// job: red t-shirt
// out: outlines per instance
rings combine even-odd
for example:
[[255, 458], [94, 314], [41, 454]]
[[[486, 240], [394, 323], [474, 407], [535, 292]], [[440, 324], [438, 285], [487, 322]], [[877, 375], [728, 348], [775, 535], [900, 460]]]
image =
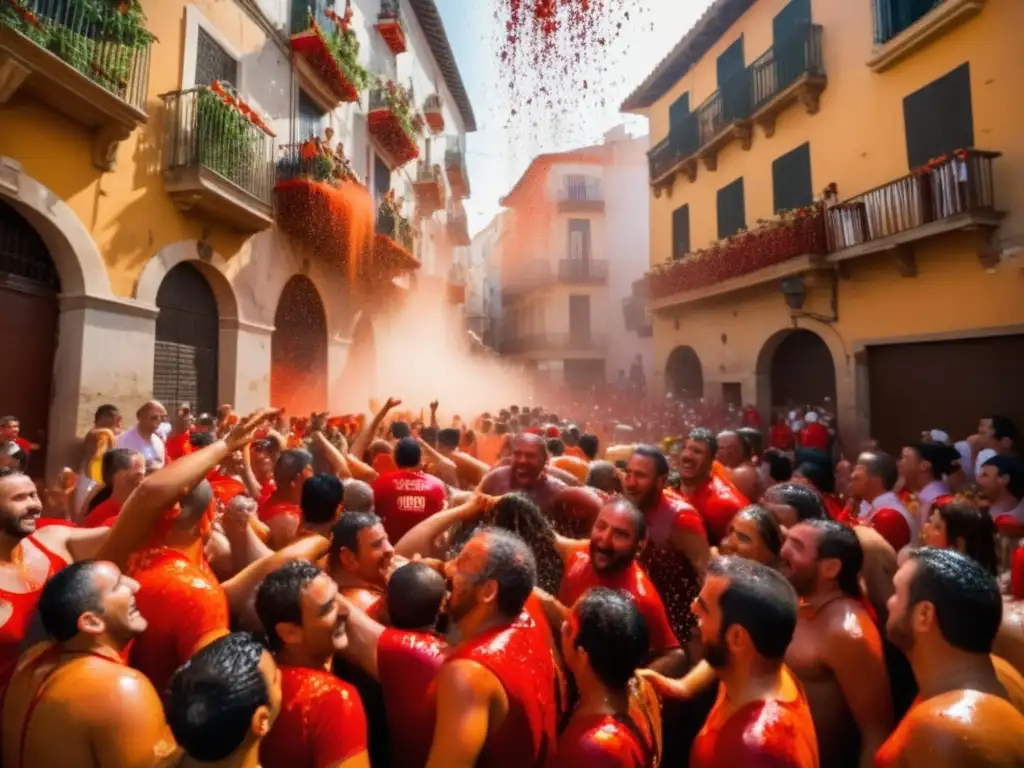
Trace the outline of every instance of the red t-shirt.
[[751, 702], [728, 715], [724, 686], [720, 686], [718, 697], [692, 747], [689, 766], [693, 768], [724, 768], [728, 766], [742, 766], [746, 768], [819, 768], [818, 747], [814, 725], [806, 699], [802, 691], [794, 701], [768, 700]]
[[776, 424], [771, 427], [769, 431], [769, 446], [782, 451], [789, 451], [793, 449], [795, 445], [795, 438], [792, 429], [787, 425], [783, 425]]
[[263, 768], [330, 768], [367, 750], [367, 721], [361, 698], [354, 687], [325, 670], [281, 665], [282, 709], [272, 728], [260, 745], [260, 760]]
[[559, 599], [565, 606], [572, 606], [589, 588], [602, 587], [625, 592], [632, 597], [645, 621], [650, 637], [650, 648], [653, 653], [679, 647], [680, 643], [671, 627], [663, 601], [645, 571], [634, 560], [626, 568], [610, 574], [599, 574], [592, 566], [590, 553], [579, 549], [567, 562], [559, 593]]
[[394, 768], [422, 768], [426, 763], [432, 745], [435, 721], [435, 691], [428, 694], [444, 661], [447, 644], [444, 639], [434, 634], [388, 628], [379, 636], [377, 655], [379, 683], [381, 687], [391, 743], [392, 761]]
[[373, 483], [374, 503], [375, 511], [382, 519], [391, 542], [398, 542], [403, 535], [424, 519], [443, 509], [447, 499], [447, 495], [444, 483], [435, 477], [420, 471], [400, 470], [380, 475]]
[[148, 621], [148, 629], [133, 641], [129, 663], [148, 677], [158, 692], [165, 691], [174, 671], [192, 656], [200, 641], [218, 633], [225, 634], [229, 632], [230, 621], [227, 595], [205, 562], [200, 565], [193, 563], [181, 552], [163, 547], [140, 554], [129, 573], [140, 585], [136, 598], [137, 608]]
[[613, 715], [574, 716], [559, 739], [556, 753], [547, 761], [546, 768], [647, 768], [651, 763], [651, 747], [639, 741], [639, 729], [635, 730]]
[[700, 514], [706, 523], [710, 542], [715, 545], [726, 535], [729, 524], [736, 513], [748, 505], [747, 499], [733, 486], [721, 477], [713, 474], [709, 480], [696, 490], [686, 495], [686, 499]]
[[301, 523], [302, 517], [301, 509], [299, 506], [289, 502], [275, 502], [269, 500], [259, 508], [258, 516], [261, 522], [266, 524], [275, 518], [284, 515], [288, 515], [293, 517]]
[[800, 444], [801, 448], [810, 449], [816, 449], [827, 453], [829, 442], [829, 433], [827, 428], [818, 422], [807, 424], [800, 432]]
[[165, 447], [166, 459], [168, 463], [192, 452], [192, 448], [190, 440], [190, 432], [169, 435], [165, 442]]
[[95, 507], [86, 517], [82, 523], [82, 528], [111, 527], [116, 519], [123, 506], [112, 498], [108, 498]]

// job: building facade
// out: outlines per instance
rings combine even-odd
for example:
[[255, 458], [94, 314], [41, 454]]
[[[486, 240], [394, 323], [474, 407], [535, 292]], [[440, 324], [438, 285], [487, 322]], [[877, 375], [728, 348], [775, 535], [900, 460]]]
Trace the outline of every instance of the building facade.
[[372, 367], [372, 349], [353, 354], [354, 339], [372, 347], [374, 311], [401, 297], [399, 283], [421, 278], [447, 289], [454, 245], [467, 241], [460, 201], [469, 191], [463, 146], [465, 132], [476, 129], [471, 109], [434, 0], [230, 0], [136, 0], [83, 14], [74, 4], [16, 0], [0, 9], [0, 349], [20, 370], [0, 387], [0, 408], [21, 418], [26, 437], [44, 444], [50, 471], [70, 461], [77, 436], [91, 426], [93, 409], [108, 401], [130, 411], [155, 395], [171, 410], [187, 401], [198, 412], [229, 402], [242, 411], [273, 403], [296, 413], [349, 406], [342, 383], [358, 361]]
[[757, 404], [762, 413], [833, 398], [847, 454], [870, 437], [894, 452], [932, 427], [958, 435], [973, 433], [979, 417], [998, 412], [1024, 419], [1014, 386], [1024, 373], [1024, 287], [1020, 258], [1024, 221], [1024, 188], [1014, 182], [1024, 168], [1024, 141], [1018, 129], [1024, 110], [1011, 76], [1024, 66], [1024, 53], [1007, 32], [1024, 24], [1024, 5], [1010, 0], [862, 0], [718, 0], [622, 106], [649, 118], [653, 146], [649, 154], [651, 269], [648, 280], [658, 387], [675, 395]]
[[631, 138], [621, 126], [607, 133], [602, 144], [562, 153], [537, 156], [501, 204], [506, 208], [506, 233], [500, 240], [501, 298], [503, 313], [500, 347], [503, 354], [536, 371], [540, 381], [583, 389], [616, 380], [619, 371], [628, 371], [638, 354], [649, 364], [649, 341], [628, 324], [625, 303], [632, 293], [633, 282], [641, 278], [647, 266], [648, 233], [640, 223], [646, 219], [645, 170], [646, 137]]
[[466, 280], [466, 301], [464, 307], [466, 328], [491, 349], [498, 349], [497, 339], [502, 313], [501, 300], [500, 263], [498, 246], [505, 231], [505, 213], [501, 212], [495, 216], [487, 226], [473, 237], [471, 245], [463, 251]]

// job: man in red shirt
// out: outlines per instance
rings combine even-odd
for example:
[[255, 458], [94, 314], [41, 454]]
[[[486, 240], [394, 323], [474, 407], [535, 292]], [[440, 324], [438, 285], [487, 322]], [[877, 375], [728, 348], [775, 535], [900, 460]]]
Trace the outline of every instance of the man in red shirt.
[[748, 505], [748, 501], [735, 487], [713, 470], [718, 447], [716, 438], [708, 429], [699, 428], [692, 431], [684, 443], [679, 456], [679, 465], [683, 495], [697, 510], [704, 520], [707, 527], [709, 540], [712, 545], [717, 545], [726, 534], [733, 516], [741, 509]]
[[303, 483], [313, 474], [312, 457], [306, 450], [290, 449], [282, 452], [277, 459], [274, 470], [274, 491], [259, 508], [259, 519], [270, 528], [269, 546], [274, 550], [278, 550], [292, 542], [297, 535], [302, 523], [302, 514], [300, 506]]
[[693, 604], [707, 660], [722, 683], [714, 706], [692, 746], [690, 768], [722, 768], [726, 766], [769, 766], [776, 768], [819, 768], [818, 745], [809, 706], [797, 680], [782, 661], [797, 625], [797, 596], [785, 577], [767, 566], [741, 558], [722, 557], [712, 561], [702, 591]]
[[279, 716], [260, 746], [260, 761], [265, 768], [369, 768], [366, 717], [360, 697], [355, 688], [332, 674], [329, 668], [334, 655], [344, 649], [348, 642], [346, 627], [348, 612], [337, 586], [327, 575], [310, 563], [295, 560], [267, 576], [256, 594], [255, 608], [280, 671], [283, 705]]
[[576, 603], [560, 634], [562, 652], [580, 691], [580, 701], [559, 740], [556, 753], [549, 763], [550, 768], [648, 768], [659, 762], [661, 727], [659, 705], [647, 683], [637, 680], [638, 697], [631, 697], [630, 687], [635, 670], [644, 663], [650, 643], [645, 623], [635, 603], [619, 592], [597, 587], [590, 591]]
[[102, 458], [102, 473], [104, 486], [110, 489], [110, 496], [94, 508], [86, 517], [82, 524], [84, 528], [108, 527], [112, 525], [128, 497], [145, 479], [146, 468], [145, 459], [142, 454], [130, 449], [117, 448], [107, 451]]
[[394, 458], [398, 470], [380, 475], [373, 483], [375, 513], [381, 517], [390, 540], [396, 542], [419, 522], [444, 508], [447, 498], [447, 494], [444, 483], [437, 478], [420, 470], [422, 455], [420, 444], [413, 437], [403, 437], [397, 443], [394, 450]]
[[820, 423], [820, 415], [814, 411], [808, 411], [805, 416], [805, 426], [799, 432], [798, 440], [800, 449], [813, 449], [828, 453], [830, 446], [830, 435], [827, 427]]

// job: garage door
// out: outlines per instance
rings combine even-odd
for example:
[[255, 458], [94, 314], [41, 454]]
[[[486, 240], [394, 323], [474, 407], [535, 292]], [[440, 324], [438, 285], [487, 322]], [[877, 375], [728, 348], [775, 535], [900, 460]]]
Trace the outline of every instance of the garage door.
[[1024, 400], [1019, 391], [1024, 378], [1024, 334], [949, 341], [869, 347], [867, 351], [872, 435], [886, 451], [896, 452], [904, 445], [918, 440], [921, 430], [938, 428], [948, 432], [952, 439], [958, 440], [976, 431], [979, 418], [997, 413], [1011, 417], [1020, 428], [1024, 428]]

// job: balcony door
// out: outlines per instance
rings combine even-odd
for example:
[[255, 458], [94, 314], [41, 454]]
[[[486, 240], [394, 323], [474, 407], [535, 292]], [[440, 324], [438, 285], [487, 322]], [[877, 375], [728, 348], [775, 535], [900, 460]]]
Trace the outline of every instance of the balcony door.
[[749, 77], [744, 76], [746, 72], [744, 54], [743, 37], [741, 36], [718, 57], [716, 64], [718, 83], [721, 96], [722, 122], [726, 124], [746, 117], [749, 111], [750, 95]]
[[569, 332], [571, 347], [589, 346], [591, 339], [591, 312], [590, 297], [583, 295], [571, 295], [569, 299]]
[[320, 137], [322, 133], [324, 120], [326, 113], [308, 94], [300, 89], [298, 104], [298, 126], [296, 140], [301, 144], [312, 138]]
[[777, 93], [792, 84], [806, 69], [808, 57], [806, 49], [809, 37], [809, 26], [811, 22], [811, 0], [792, 0], [773, 18], [773, 57], [775, 81], [773, 90]]

